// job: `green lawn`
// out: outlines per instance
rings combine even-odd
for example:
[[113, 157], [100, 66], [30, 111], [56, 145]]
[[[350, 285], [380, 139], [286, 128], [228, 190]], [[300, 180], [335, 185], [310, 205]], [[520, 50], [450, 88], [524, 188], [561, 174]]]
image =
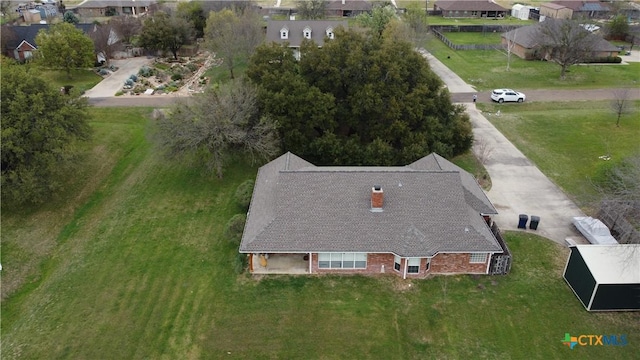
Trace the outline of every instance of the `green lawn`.
[[501, 40], [501, 35], [498, 33], [488, 32], [484, 33], [478, 32], [445, 32], [444, 35], [450, 40], [454, 43], [458, 45], [479, 44], [486, 44], [490, 45], [495, 44], [500, 44]]
[[[238, 184], [255, 176], [257, 167], [235, 161], [222, 180], [177, 163], [164, 161], [147, 140], [149, 109], [108, 109], [93, 109], [92, 126], [96, 131], [85, 169], [74, 174], [69, 184], [76, 189], [38, 210], [2, 211], [3, 293], [6, 283], [15, 283], [16, 269], [29, 268], [20, 288], [2, 301], [2, 359], [139, 359], [242, 359], [251, 358], [314, 359], [361, 358], [446, 359], [475, 358], [542, 359], [602, 358], [635, 359], [640, 351], [640, 313], [587, 314], [560, 276], [568, 249], [532, 235], [511, 232], [506, 237], [515, 257], [511, 275], [498, 277], [446, 276], [406, 282], [394, 276], [383, 277], [339, 276], [295, 277], [281, 276], [254, 278], [233, 271], [236, 248], [220, 236], [227, 220], [240, 210], [231, 199]], [[560, 344], [565, 332], [576, 334], [627, 334], [630, 345], [621, 348], [581, 347], [571, 350]]]
[[53, 70], [48, 70], [38, 69], [39, 72], [42, 78], [48, 81], [57, 87], [61, 87], [67, 85], [73, 85], [77, 90], [84, 91], [91, 89], [103, 79], [92, 70], [73, 69], [71, 72], [71, 78], [68, 77], [65, 71]]
[[[620, 128], [615, 125], [616, 117], [609, 107], [610, 103], [606, 101], [596, 102], [578, 101], [580, 102], [536, 103], [517, 104], [517, 106], [492, 104], [478, 104], [479, 108], [486, 112], [485, 116], [511, 141], [548, 176], [583, 207], [593, 200], [596, 194], [592, 185], [592, 179], [596, 177], [607, 167], [627, 156], [640, 151], [640, 119], [637, 112], [640, 107], [640, 101], [634, 102], [635, 113], [622, 116]], [[603, 161], [597, 157], [608, 154], [612, 157], [610, 161]], [[494, 115], [499, 108], [500, 116]]]
[[555, 89], [600, 88], [637, 87], [640, 82], [640, 63], [631, 63], [627, 65], [600, 65], [572, 66], [565, 80], [560, 79], [560, 67], [554, 63], [542, 61], [525, 61], [512, 54], [511, 58], [510, 71], [506, 71], [507, 57], [505, 51], [493, 50], [482, 51], [478, 50], [462, 50], [456, 51], [449, 48], [435, 37], [431, 37], [425, 46], [432, 54], [460, 76], [464, 80], [481, 91], [496, 88], [501, 88], [506, 86], [523, 90], [530, 89]]

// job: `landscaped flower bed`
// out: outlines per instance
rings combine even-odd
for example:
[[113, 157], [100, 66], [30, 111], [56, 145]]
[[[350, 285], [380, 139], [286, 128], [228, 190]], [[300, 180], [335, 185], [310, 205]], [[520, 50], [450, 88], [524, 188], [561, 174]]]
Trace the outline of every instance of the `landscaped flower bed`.
[[[144, 66], [139, 70], [138, 74], [133, 75], [126, 80], [121, 94], [137, 95], [147, 93], [160, 94], [178, 92], [188, 84], [190, 88], [185, 90], [191, 92], [197, 92], [202, 91], [202, 87], [207, 84], [208, 80], [200, 75], [204, 70], [206, 55], [199, 54], [199, 55], [192, 57], [179, 58], [177, 61], [171, 58], [157, 58], [154, 63], [148, 66]], [[198, 76], [198, 81], [192, 81], [195, 76]]]

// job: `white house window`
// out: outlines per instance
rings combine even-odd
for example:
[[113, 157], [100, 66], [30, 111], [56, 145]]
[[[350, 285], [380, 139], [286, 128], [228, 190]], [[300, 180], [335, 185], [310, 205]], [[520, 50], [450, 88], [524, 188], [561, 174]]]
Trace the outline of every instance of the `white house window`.
[[281, 40], [282, 39], [288, 39], [288, 32], [289, 32], [287, 28], [282, 28], [280, 31]]
[[322, 269], [365, 269], [367, 265], [367, 253], [318, 253], [318, 267]]
[[328, 29], [327, 27], [326, 34], [329, 39], [334, 39], [334, 35], [333, 30], [330, 26]]
[[408, 262], [407, 267], [408, 265], [407, 272], [408, 273], [414, 274], [419, 273], [420, 263], [421, 259], [419, 258], [408, 258]]
[[305, 29], [303, 31], [304, 38], [309, 39], [311, 39], [311, 28], [309, 27], [305, 27]]
[[470, 263], [484, 263], [486, 262], [487, 254], [485, 253], [473, 253], [471, 254], [470, 255]]
[[33, 53], [30, 51], [24, 51], [24, 59], [29, 59], [33, 57]]
[[396, 271], [400, 271], [401, 267], [401, 258], [398, 256], [394, 256], [394, 268]]

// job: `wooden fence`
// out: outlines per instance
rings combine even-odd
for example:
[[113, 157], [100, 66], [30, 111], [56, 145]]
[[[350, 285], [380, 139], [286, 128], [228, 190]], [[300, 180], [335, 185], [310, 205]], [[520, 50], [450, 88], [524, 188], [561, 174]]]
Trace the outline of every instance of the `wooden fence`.
[[450, 40], [441, 32], [432, 28], [432, 33], [445, 44], [452, 49], [457, 50], [491, 50], [502, 49], [502, 44], [470, 44], [462, 45], [454, 43]]
[[494, 275], [505, 275], [509, 273], [512, 263], [512, 255], [509, 249], [503, 239], [499, 229], [496, 223], [494, 222], [491, 227], [491, 230], [503, 250], [503, 254], [496, 254], [492, 255], [490, 262], [489, 274]]

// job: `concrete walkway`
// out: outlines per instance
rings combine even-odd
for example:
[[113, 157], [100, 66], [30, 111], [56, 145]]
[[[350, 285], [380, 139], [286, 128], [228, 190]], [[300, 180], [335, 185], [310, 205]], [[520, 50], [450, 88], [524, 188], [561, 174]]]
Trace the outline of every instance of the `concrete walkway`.
[[111, 64], [119, 68], [114, 72], [104, 79], [90, 90], [87, 90], [83, 96], [90, 98], [102, 98], [111, 97], [121, 90], [126, 79], [133, 75], [138, 73], [139, 69], [143, 66], [152, 63], [154, 58], [140, 57], [117, 60], [110, 60], [110, 64]]
[[[519, 214], [540, 216], [538, 231], [528, 229], [523, 231], [533, 232], [564, 245], [567, 237], [586, 243], [571, 223], [572, 216], [584, 216], [581, 210], [501, 133], [476, 109], [474, 103], [468, 102], [464, 104], [471, 119], [475, 138], [474, 152], [480, 153], [479, 142], [492, 151], [485, 165], [492, 181], [492, 189], [486, 194], [500, 213], [494, 218], [502, 230], [517, 230]], [[429, 54], [423, 53], [435, 73], [441, 77], [452, 93], [467, 93], [471, 94], [474, 90], [441, 62]]]

